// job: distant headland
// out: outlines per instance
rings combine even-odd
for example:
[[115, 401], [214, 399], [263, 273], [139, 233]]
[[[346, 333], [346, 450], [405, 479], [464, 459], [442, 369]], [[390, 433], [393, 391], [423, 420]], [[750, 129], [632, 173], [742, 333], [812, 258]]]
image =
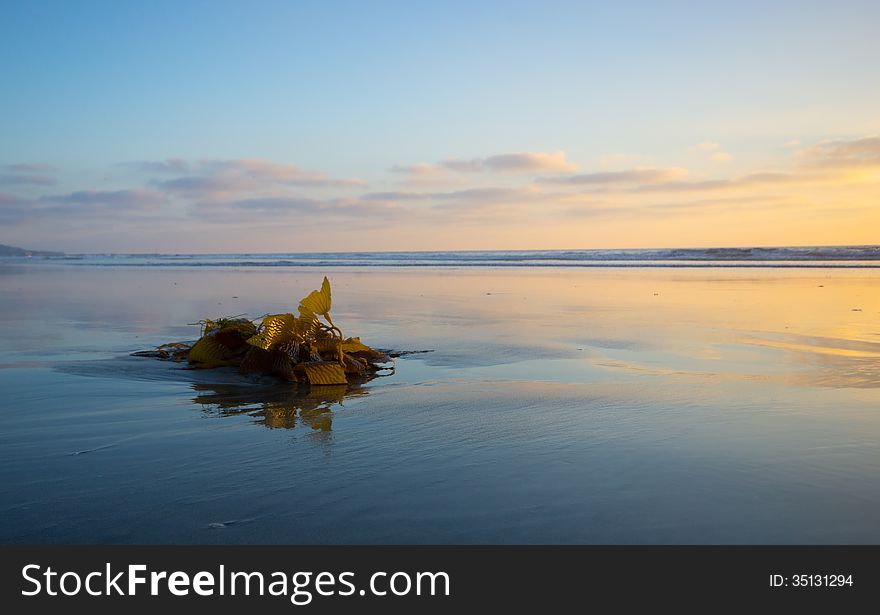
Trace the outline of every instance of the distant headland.
[[2, 244], [0, 244], [0, 257], [17, 256], [23, 256], [27, 257], [34, 256], [64, 256], [64, 253], [60, 252], [47, 251], [31, 250], [21, 248]]

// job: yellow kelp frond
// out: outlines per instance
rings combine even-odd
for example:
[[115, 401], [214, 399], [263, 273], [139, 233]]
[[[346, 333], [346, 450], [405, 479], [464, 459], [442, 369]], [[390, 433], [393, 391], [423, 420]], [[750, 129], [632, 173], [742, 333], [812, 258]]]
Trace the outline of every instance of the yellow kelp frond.
[[340, 346], [343, 352], [371, 358], [382, 359], [387, 360], [388, 358], [384, 353], [376, 350], [362, 343], [359, 337], [355, 337], [353, 338], [349, 338], [341, 342]]
[[193, 345], [188, 354], [188, 360], [194, 367], [209, 368], [238, 365], [247, 350], [246, 340], [256, 333], [256, 327], [251, 321], [239, 318], [231, 319], [205, 320], [204, 335]]
[[255, 346], [249, 349], [242, 359], [238, 370], [243, 374], [266, 374], [271, 373], [274, 365], [274, 358], [273, 353]]
[[322, 355], [330, 355], [337, 356], [340, 349], [341, 344], [339, 340], [331, 337], [321, 339], [317, 339], [309, 345], [314, 351]]
[[354, 338], [349, 338], [341, 342], [340, 345], [343, 351], [348, 352], [357, 352], [362, 351], [371, 352], [375, 352], [373, 349], [363, 344], [358, 336]]
[[249, 319], [238, 317], [201, 320], [202, 336], [196, 343], [165, 344], [153, 351], [135, 354], [165, 359], [182, 360], [186, 358], [193, 367], [206, 368], [237, 366], [242, 374], [274, 376], [292, 382], [306, 382], [314, 386], [342, 386], [374, 377], [383, 369], [379, 364], [391, 361], [387, 355], [366, 345], [357, 337], [345, 337], [341, 329], [334, 324], [330, 314], [332, 304], [330, 282], [325, 276], [320, 289], [313, 291], [300, 302], [297, 315], [290, 313], [273, 314], [263, 317], [259, 325]]
[[319, 363], [307, 363], [302, 365], [309, 383], [313, 385], [334, 385], [347, 384], [348, 381], [344, 369], [337, 362], [323, 362]]
[[188, 355], [188, 361], [196, 367], [203, 368], [212, 368], [224, 366], [237, 365], [238, 361], [235, 360], [234, 353], [228, 348], [222, 344], [213, 336], [209, 335], [203, 337], [193, 346]]
[[283, 314], [269, 315], [264, 317], [258, 333], [247, 340], [247, 343], [262, 349], [267, 350], [278, 344], [288, 342], [294, 339], [296, 332], [296, 324], [297, 318], [289, 313]]
[[300, 301], [300, 312], [306, 311], [316, 315], [327, 316], [331, 308], [331, 292], [329, 279], [325, 276], [323, 280], [321, 289], [313, 291], [306, 297]]

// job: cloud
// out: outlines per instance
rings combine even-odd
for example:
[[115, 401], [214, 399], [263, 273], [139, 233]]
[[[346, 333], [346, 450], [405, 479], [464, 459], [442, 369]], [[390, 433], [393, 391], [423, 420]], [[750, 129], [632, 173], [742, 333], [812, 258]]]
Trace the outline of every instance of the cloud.
[[[854, 139], [825, 141], [797, 151], [787, 171], [765, 171], [724, 179], [689, 182], [670, 182], [661, 184], [639, 186], [636, 191], [670, 191], [689, 192], [735, 188], [785, 186], [823, 186], [840, 190], [860, 183], [877, 184], [880, 180], [880, 136], [867, 136]], [[713, 157], [727, 152], [716, 152]], [[720, 161], [732, 159], [724, 157]], [[578, 176], [566, 179], [575, 180]]]
[[54, 177], [48, 174], [54, 171], [54, 168], [46, 164], [40, 163], [17, 163], [4, 166], [6, 173], [0, 173], [0, 185], [53, 185], [56, 181]]
[[572, 172], [578, 169], [577, 165], [569, 162], [564, 151], [557, 151], [552, 153], [538, 152], [531, 152], [509, 153], [494, 155], [486, 158], [460, 159], [446, 159], [435, 164], [421, 163], [413, 165], [392, 167], [392, 172], [399, 173], [405, 173], [415, 177], [434, 177], [441, 176], [450, 171], [457, 173], [484, 173], [533, 174], [547, 172]]
[[0, 221], [8, 224], [18, 222], [27, 217], [29, 209], [32, 203], [30, 200], [8, 193], [0, 192]]
[[707, 141], [705, 141], [692, 146], [696, 149], [703, 151], [714, 151], [719, 149], [720, 145], [719, 143]]
[[429, 192], [386, 192], [368, 193], [361, 196], [361, 201], [368, 203], [379, 203], [386, 207], [393, 207], [398, 220], [404, 217], [411, 219], [416, 217], [428, 220], [434, 220], [442, 224], [456, 220], [471, 220], [476, 217], [485, 218], [503, 216], [508, 221], [512, 215], [528, 213], [531, 206], [549, 207], [567, 195], [547, 194], [532, 186], [516, 188], [500, 187], [472, 188], [462, 190]]
[[688, 216], [713, 213], [759, 211], [797, 209], [801, 207], [800, 201], [786, 196], [770, 197], [762, 195], [748, 195], [739, 197], [699, 198], [695, 200], [681, 200], [657, 202], [634, 202], [630, 203], [604, 202], [586, 202], [563, 210], [563, 214], [571, 218], [608, 218], [632, 218], [648, 216], [652, 218], [665, 217]]
[[18, 204], [25, 201], [25, 199], [9, 193], [0, 192], [0, 207]]
[[643, 185], [636, 187], [633, 191], [640, 192], [658, 191], [663, 192], [691, 192], [717, 190], [739, 187], [747, 187], [803, 183], [810, 178], [799, 174], [787, 172], [763, 172], [725, 179], [696, 181], [690, 182], [684, 181], [664, 183], [659, 183], [655, 185]]
[[214, 201], [207, 200], [196, 203], [193, 210], [202, 220], [217, 222], [250, 222], [273, 221], [281, 223], [295, 223], [313, 228], [320, 227], [330, 219], [361, 225], [374, 221], [386, 221], [391, 216], [396, 216], [402, 212], [401, 208], [395, 203], [365, 201], [354, 198], [336, 198], [320, 199], [298, 196], [273, 196]]
[[577, 166], [567, 161], [564, 150], [550, 153], [538, 152], [512, 153], [495, 155], [487, 158], [478, 158], [466, 161], [454, 159], [446, 160], [440, 163], [447, 168], [460, 172], [480, 172], [485, 171], [506, 173], [572, 172], [578, 170]]
[[387, 192], [380, 192], [366, 193], [360, 197], [362, 200], [371, 201], [402, 201], [423, 200], [433, 198], [432, 193], [422, 192], [412, 192], [391, 191]]
[[22, 173], [9, 173], [5, 174], [0, 174], [0, 185], [52, 185], [56, 183], [55, 178], [50, 175]]
[[13, 172], [30, 173], [45, 173], [55, 171], [55, 168], [47, 164], [41, 163], [18, 163], [14, 164], [6, 165], [6, 169]]
[[545, 177], [538, 180], [543, 183], [554, 184], [600, 186], [634, 184], [657, 184], [671, 182], [686, 176], [688, 172], [684, 168], [673, 167], [669, 168], [640, 168], [621, 171], [599, 172], [560, 177]]
[[170, 179], [153, 181], [154, 185], [161, 190], [173, 194], [196, 198], [205, 197], [230, 196], [250, 192], [265, 192], [275, 188], [287, 186], [308, 187], [353, 187], [362, 186], [363, 182], [352, 179], [334, 179], [319, 173], [305, 170], [293, 164], [283, 164], [257, 159], [209, 160], [192, 163], [177, 159], [170, 159], [159, 162], [138, 162], [139, 169], [170, 173], [183, 171], [189, 174]]
[[30, 202], [30, 200], [10, 193], [0, 192], [0, 208], [9, 208], [15, 206], [21, 205]]
[[493, 223], [500, 222], [504, 223], [509, 222], [515, 217], [532, 214], [544, 216], [559, 203], [559, 195], [547, 194], [535, 189], [527, 188], [500, 188], [494, 187], [463, 190], [433, 195], [435, 203], [432, 208], [434, 213], [445, 218], [451, 215], [464, 219], [477, 217]]
[[[704, 196], [702, 190], [729, 188], [732, 184], [757, 185], [764, 183], [785, 183], [790, 177], [782, 174], [763, 173], [732, 180], [718, 180], [676, 184], [675, 192], [682, 192], [681, 198], [657, 200], [644, 192], [652, 186], [622, 186], [621, 190], [602, 194], [602, 199], [598, 201], [595, 193], [546, 192], [533, 187], [517, 188], [492, 187], [442, 192], [393, 192], [364, 194], [362, 199], [398, 203], [404, 206], [403, 211], [411, 212], [416, 211], [438, 221], [437, 216], [452, 216], [451, 220], [466, 221], [482, 220], [493, 223], [511, 223], [514, 219], [539, 221], [574, 219], [614, 219], [684, 215], [691, 215], [703, 212], [739, 212], [750, 210], [797, 208], [802, 205], [801, 201], [788, 195], [745, 194], [726, 196], [724, 192]], [[413, 209], [404, 209], [407, 202], [421, 205]], [[661, 189], [666, 185], [658, 185], [656, 189]], [[684, 195], [692, 191], [692, 196]]]
[[457, 201], [480, 202], [503, 200], [510, 201], [517, 201], [532, 200], [541, 193], [535, 190], [511, 188], [507, 188], [489, 187], [490, 188], [478, 188], [448, 192], [435, 193], [431, 195], [432, 199], [444, 201]]
[[851, 140], [842, 140], [822, 142], [799, 152], [800, 161], [806, 166], [837, 169], [842, 168], [860, 168], [880, 166], [880, 136], [870, 136]]
[[423, 201], [435, 201], [444, 202], [453, 201], [482, 202], [501, 199], [522, 201], [531, 200], [540, 193], [537, 189], [522, 188], [486, 187], [488, 188], [474, 188], [463, 190], [435, 192], [384, 192], [366, 193], [360, 197], [365, 201], [390, 202]]
[[220, 211], [224, 210], [257, 213], [262, 212], [266, 213], [292, 215], [333, 214], [350, 216], [371, 215], [397, 208], [378, 204], [372, 204], [363, 203], [357, 199], [345, 198], [336, 198], [320, 199], [298, 196], [281, 196], [277, 197], [263, 197], [247, 198], [231, 201], [202, 201], [195, 205], [202, 212]]
[[321, 200], [299, 197], [258, 197], [256, 198], [249, 198], [226, 202], [220, 202], [204, 201], [200, 202], [195, 206], [201, 211], [207, 213], [221, 211], [266, 212], [278, 214], [312, 214], [321, 210], [324, 205]]
[[140, 210], [153, 209], [167, 201], [167, 196], [159, 192], [143, 189], [125, 189], [127, 190], [107, 191], [88, 190], [73, 192], [61, 195], [43, 196], [39, 200], [45, 203], [53, 203], [69, 206], [62, 211], [72, 211], [78, 210], [83, 211], [96, 208], [109, 208], [117, 210]]
[[416, 177], [429, 178], [445, 175], [448, 170], [440, 166], [426, 163], [418, 163], [413, 165], [396, 165], [391, 168], [391, 172], [395, 173], [404, 174]]
[[169, 158], [161, 161], [140, 161], [127, 164], [145, 172], [152, 173], [184, 173], [189, 172], [192, 167], [190, 163], [184, 159], [174, 158]]
[[248, 177], [226, 176], [206, 176], [192, 175], [169, 180], [154, 182], [160, 190], [177, 195], [198, 197], [209, 195], [220, 195], [228, 193], [240, 193], [259, 189], [261, 185], [257, 180]]
[[651, 203], [644, 206], [643, 211], [651, 211], [669, 213], [705, 212], [711, 210], [741, 210], [749, 208], [764, 209], [772, 208], [776, 209], [798, 207], [799, 201], [787, 196], [776, 196], [769, 198], [764, 195], [746, 195], [739, 197], [722, 197], [684, 201], [677, 200], [672, 202]]
[[712, 160], [718, 162], [726, 162], [732, 160], [732, 155], [726, 152], [719, 152], [712, 153], [711, 158]]
[[6, 222], [25, 222], [30, 220], [48, 223], [56, 220], [64, 224], [74, 220], [118, 220], [122, 216], [137, 216], [162, 212], [161, 206], [167, 201], [167, 196], [158, 192], [141, 189], [126, 190], [108, 191], [87, 190], [55, 195], [46, 195], [36, 199], [27, 199], [5, 193], [0, 193], [0, 219]]
[[203, 165], [213, 172], [222, 175], [233, 175], [246, 176], [261, 180], [270, 180], [285, 184], [298, 185], [359, 186], [363, 185], [363, 181], [346, 179], [342, 180], [329, 178], [322, 174], [304, 170], [294, 164], [282, 164], [256, 159], [241, 159], [239, 160], [223, 160], [210, 162]]

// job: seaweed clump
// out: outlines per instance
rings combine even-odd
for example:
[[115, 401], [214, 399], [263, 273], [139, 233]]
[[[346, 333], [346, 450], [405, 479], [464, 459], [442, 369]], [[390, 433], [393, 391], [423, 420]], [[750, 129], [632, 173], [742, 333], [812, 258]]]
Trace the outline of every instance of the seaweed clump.
[[288, 313], [267, 315], [256, 321], [238, 317], [202, 321], [202, 336], [196, 341], [164, 344], [151, 351], [134, 354], [178, 361], [187, 361], [192, 368], [207, 369], [222, 367], [237, 367], [242, 374], [270, 375], [292, 382], [326, 386], [343, 385], [372, 378], [391, 360], [389, 356], [362, 343], [359, 337], [345, 337], [341, 329], [335, 325], [331, 317], [331, 292], [329, 280], [325, 276], [321, 288], [313, 291], [299, 303], [298, 314]]

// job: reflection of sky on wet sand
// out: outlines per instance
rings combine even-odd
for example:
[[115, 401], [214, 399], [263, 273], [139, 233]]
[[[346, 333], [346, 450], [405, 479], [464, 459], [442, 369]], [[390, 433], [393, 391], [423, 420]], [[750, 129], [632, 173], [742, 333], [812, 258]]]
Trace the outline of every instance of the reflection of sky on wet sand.
[[[0, 535], [4, 541], [232, 542], [876, 542], [880, 497], [875, 478], [880, 468], [880, 291], [873, 271], [625, 269], [557, 270], [332, 270], [335, 323], [370, 344], [388, 349], [433, 351], [398, 359], [395, 373], [347, 391], [309, 391], [269, 382], [244, 381], [232, 370], [181, 370], [179, 365], [127, 356], [132, 351], [199, 335], [193, 323], [205, 317], [282, 311], [319, 283], [323, 273], [314, 270], [182, 269], [70, 269], [33, 266], [0, 273], [0, 367], [5, 406], [0, 444], [0, 492], [8, 520]], [[210, 523], [247, 519], [217, 532]]]
[[[447, 367], [510, 366], [496, 371], [522, 372], [515, 364], [526, 363], [532, 379], [551, 378], [558, 368], [567, 372], [569, 381], [588, 381], [597, 377], [595, 370], [611, 370], [610, 379], [630, 373], [737, 378], [790, 378], [806, 384], [820, 361], [817, 384], [834, 386], [830, 362], [812, 356], [835, 354], [842, 387], [880, 355], [880, 289], [876, 273], [756, 270], [718, 272], [694, 270], [621, 270], [605, 271], [433, 272], [427, 275], [408, 272], [395, 276], [367, 275], [371, 289], [357, 289], [370, 325], [374, 322], [384, 336], [436, 349], [425, 361]], [[584, 363], [579, 375], [563, 365], [546, 364], [546, 359], [570, 359]], [[870, 386], [869, 371], [858, 386]], [[395, 319], [395, 309], [404, 317]]]
[[[880, 288], [876, 273], [861, 271], [783, 270], [532, 270], [494, 271], [407, 270], [397, 271], [332, 271], [338, 320], [373, 343], [386, 347], [436, 350], [423, 358], [427, 363], [451, 367], [500, 365], [547, 359], [582, 359], [593, 368], [700, 374], [765, 376], [782, 372], [802, 381], [807, 371], [822, 372], [821, 384], [833, 384], [829, 371], [837, 364], [845, 382], [864, 371], [860, 386], [870, 385], [870, 359], [880, 356]], [[6, 341], [4, 353], [28, 354], [38, 340], [39, 355], [106, 349], [122, 350], [198, 334], [196, 328], [184, 326], [206, 316], [247, 314], [253, 317], [283, 309], [317, 282], [321, 272], [246, 270], [121, 270], [36, 272], [4, 276], [4, 309], [0, 319]]]

